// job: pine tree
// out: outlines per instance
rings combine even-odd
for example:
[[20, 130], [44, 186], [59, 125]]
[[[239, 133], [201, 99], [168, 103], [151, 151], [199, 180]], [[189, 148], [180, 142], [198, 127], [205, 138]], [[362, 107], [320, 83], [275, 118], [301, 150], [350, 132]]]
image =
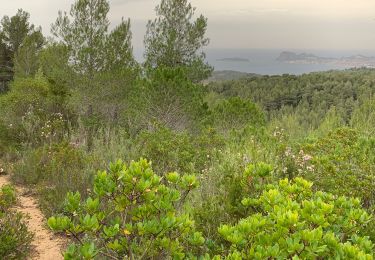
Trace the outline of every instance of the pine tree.
[[166, 67], [186, 67], [190, 78], [194, 81], [200, 81], [208, 77], [212, 73], [212, 68], [204, 61], [205, 55], [202, 48], [208, 45], [209, 39], [205, 37], [207, 26], [207, 19], [201, 14], [197, 19], [193, 20], [196, 9], [186, 0], [162, 0], [160, 4], [156, 8], [157, 19], [148, 21], [147, 32], [145, 36], [144, 42], [146, 50], [144, 55], [146, 60], [145, 64], [147, 68]]
[[29, 13], [26, 12], [21, 9], [19, 9], [16, 15], [11, 17], [7, 16], [3, 17], [0, 24], [0, 93], [6, 90], [8, 85], [8, 82], [12, 80], [14, 75], [14, 60], [15, 56], [25, 39], [25, 38], [34, 34], [41, 34], [41, 27], [35, 28], [35, 26], [29, 22], [30, 17]]

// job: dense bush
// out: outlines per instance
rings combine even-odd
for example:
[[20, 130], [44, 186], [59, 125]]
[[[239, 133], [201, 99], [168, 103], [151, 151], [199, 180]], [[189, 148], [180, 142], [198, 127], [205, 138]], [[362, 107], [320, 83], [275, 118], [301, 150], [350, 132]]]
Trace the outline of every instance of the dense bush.
[[0, 120], [0, 157], [2, 157], [6, 155], [12, 148], [12, 147], [16, 147], [18, 142], [17, 143], [16, 135], [9, 125], [8, 126], [6, 125]]
[[162, 127], [150, 132], [143, 132], [138, 136], [139, 150], [144, 158], [147, 158], [152, 161], [154, 170], [160, 174], [173, 171], [188, 172], [194, 172], [195, 154], [195, 150], [189, 134], [185, 133], [177, 133], [167, 128]]
[[1, 187], [0, 192], [0, 215], [4, 214], [8, 209], [16, 203], [16, 192], [14, 187], [10, 185], [5, 185]]
[[231, 151], [222, 151], [219, 155], [214, 158], [211, 167], [202, 173], [201, 181], [202, 183], [199, 193], [195, 196], [193, 207], [193, 214], [199, 228], [203, 230], [207, 240], [207, 244], [212, 252], [221, 252], [223, 243], [222, 239], [217, 232], [218, 227], [224, 223], [233, 224], [249, 214], [252, 211], [242, 205], [242, 198], [250, 194], [254, 196], [260, 193], [266, 184], [271, 183], [276, 179], [275, 172], [271, 166], [262, 162], [250, 164], [246, 154], [235, 154]]
[[204, 90], [201, 85], [192, 83], [188, 78], [185, 72], [182, 68], [175, 68], [161, 67], [152, 72], [147, 79], [139, 80], [130, 93], [129, 102], [129, 108], [125, 113], [125, 117], [126, 121], [129, 126], [131, 133], [136, 133], [142, 129], [152, 130], [157, 125], [180, 131], [194, 129], [199, 121], [202, 114], [205, 114], [205, 109], [203, 103], [203, 98]]
[[16, 203], [16, 195], [14, 187], [7, 185], [0, 188], [0, 259], [8, 259], [12, 260], [21, 259], [27, 259], [29, 253], [31, 248], [30, 246], [33, 235], [29, 232], [26, 225], [25, 218], [22, 214], [14, 211], [10, 208]]
[[371, 137], [360, 136], [357, 131], [347, 128], [342, 128], [331, 132], [326, 136], [318, 139], [307, 144], [303, 147], [305, 151], [311, 155], [311, 163], [314, 167], [314, 171], [303, 173], [306, 177], [315, 183], [315, 185], [321, 189], [340, 195], [359, 197], [367, 208], [375, 207], [375, 195], [373, 192], [375, 189], [375, 177], [373, 173], [375, 169], [374, 167], [375, 157], [373, 153], [375, 146], [375, 140]]
[[177, 211], [183, 204], [186, 197], [198, 184], [195, 176], [186, 175], [182, 177], [175, 172], [167, 174], [164, 179], [154, 174], [148, 162], [142, 159], [137, 162], [132, 162], [128, 167], [120, 161], [110, 165], [109, 171], [100, 171], [95, 178], [92, 195], [86, 201], [81, 201], [80, 193], [69, 193], [66, 198], [65, 207], [65, 216], [51, 217], [48, 221], [49, 226], [56, 231], [62, 231], [72, 234], [79, 244], [71, 244], [65, 254], [65, 259], [72, 259], [81, 258], [90, 259], [100, 256], [118, 259], [128, 258], [135, 259], [166, 259], [170, 257], [177, 259], [188, 258], [200, 252], [200, 246], [204, 243], [204, 239], [200, 233], [195, 231], [193, 222], [188, 216]]
[[176, 132], [164, 127], [158, 127], [153, 131], [143, 131], [138, 137], [136, 142], [138, 150], [139, 157], [149, 158], [152, 161], [153, 167], [158, 174], [174, 171], [178, 171], [184, 173], [196, 173], [204, 170], [217, 150], [224, 146], [223, 138], [212, 129], [208, 129], [197, 135], [192, 135], [186, 132]]
[[366, 133], [368, 135], [374, 135], [375, 131], [375, 99], [372, 97], [362, 102], [364, 103], [354, 109], [353, 114], [351, 120], [351, 126], [357, 129], [358, 131]]
[[[33, 78], [26, 78], [15, 80], [11, 85], [11, 91], [0, 97], [0, 111], [1, 109], [0, 120], [2, 126], [7, 128], [8, 132], [12, 135], [12, 140], [18, 141], [14, 145], [34, 146], [53, 141], [61, 140], [67, 127], [66, 116], [64, 115], [65, 109], [62, 101], [59, 96], [52, 92], [53, 86], [44, 76], [38, 74]], [[7, 140], [7, 137], [0, 136], [0, 138]]]
[[90, 160], [84, 151], [66, 142], [50, 145], [46, 145], [33, 150], [28, 151], [24, 154], [23, 159], [19, 161], [15, 164], [13, 178], [17, 182], [29, 185], [35, 185], [39, 192], [40, 198], [40, 205], [47, 215], [49, 215], [61, 209], [64, 198], [60, 194], [65, 194], [69, 191], [80, 191], [83, 195], [87, 194], [87, 190], [90, 186], [93, 175], [88, 172], [87, 168], [90, 163]]
[[262, 112], [257, 106], [257, 105], [247, 100], [244, 100], [238, 97], [234, 97], [227, 99], [220, 102], [212, 109], [211, 118], [212, 116], [213, 125], [221, 132], [227, 133], [231, 131], [237, 130], [242, 130], [246, 127], [250, 127], [254, 129], [260, 128], [265, 125], [265, 120], [264, 116]]
[[313, 184], [301, 178], [297, 178], [292, 181], [282, 180], [276, 185], [269, 185], [258, 198], [246, 198], [242, 201], [244, 205], [254, 207], [257, 213], [241, 220], [235, 225], [224, 225], [219, 228], [219, 232], [228, 243], [226, 259], [338, 259], [372, 259], [374, 246], [369, 238], [361, 235], [371, 217], [366, 211], [361, 208], [360, 200], [343, 197], [338, 197], [328, 193], [320, 192], [314, 192], [311, 188]]
[[0, 218], [0, 258], [3, 259], [15, 260], [20, 259], [28, 259], [28, 255], [30, 251], [31, 247], [30, 245], [33, 237], [29, 232], [26, 225], [25, 218], [22, 214], [14, 212], [9, 212], [1, 217]]

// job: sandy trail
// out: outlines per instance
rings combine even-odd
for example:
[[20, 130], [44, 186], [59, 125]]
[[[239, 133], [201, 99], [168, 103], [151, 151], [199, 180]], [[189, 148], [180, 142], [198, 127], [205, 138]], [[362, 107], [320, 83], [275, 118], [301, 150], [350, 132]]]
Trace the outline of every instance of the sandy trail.
[[[31, 255], [28, 259], [35, 260], [58, 260], [63, 259], [61, 251], [65, 242], [63, 239], [55, 235], [50, 231], [46, 225], [46, 220], [39, 208], [36, 201], [32, 196], [28, 195], [25, 189], [21, 187], [17, 187], [17, 197], [19, 201], [18, 205], [15, 208], [16, 210], [25, 214], [29, 216], [27, 221], [29, 230], [34, 233], [34, 239], [32, 243], [33, 251]], [[10, 184], [9, 176], [4, 175], [0, 175], [0, 187], [6, 184]]]

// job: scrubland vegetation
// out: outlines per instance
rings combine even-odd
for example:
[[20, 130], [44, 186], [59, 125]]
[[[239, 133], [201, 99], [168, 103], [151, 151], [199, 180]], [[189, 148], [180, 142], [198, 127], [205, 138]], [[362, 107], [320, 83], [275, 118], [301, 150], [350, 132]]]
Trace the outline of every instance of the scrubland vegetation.
[[[0, 29], [0, 155], [3, 162], [1, 172], [11, 173], [12, 180], [35, 190], [50, 228], [68, 236], [71, 241], [64, 254], [65, 259], [373, 259], [375, 250], [375, 108], [375, 70], [359, 69], [313, 73], [300, 76], [251, 76], [238, 80], [201, 83], [214, 69], [205, 63], [203, 49], [209, 42], [205, 35], [208, 20], [203, 16], [193, 15], [195, 10], [186, 0], [162, 0], [156, 9], [157, 18], [148, 23], [145, 39], [145, 64], [137, 64], [132, 53], [130, 21], [125, 19], [110, 32], [108, 19], [109, 3], [104, 0], [77, 0], [69, 13], [61, 12], [51, 30], [56, 38], [47, 40], [38, 28], [29, 23], [29, 14], [21, 10], [15, 16], [2, 18]], [[8, 210], [15, 201], [14, 189], [5, 185], [0, 192], [0, 259], [26, 259], [31, 238], [21, 215]]]

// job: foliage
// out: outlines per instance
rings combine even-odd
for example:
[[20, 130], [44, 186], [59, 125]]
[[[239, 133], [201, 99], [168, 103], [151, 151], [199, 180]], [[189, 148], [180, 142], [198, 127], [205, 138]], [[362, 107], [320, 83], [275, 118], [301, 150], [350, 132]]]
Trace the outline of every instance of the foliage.
[[118, 259], [129, 258], [139, 259], [164, 258], [184, 258], [194, 253], [195, 246], [199, 251], [199, 246], [204, 243], [204, 239], [199, 232], [194, 231], [194, 223], [187, 215], [178, 213], [177, 208], [181, 206], [189, 192], [197, 186], [197, 181], [195, 177], [189, 175], [181, 176], [175, 172], [167, 174], [165, 180], [153, 173], [149, 163], [142, 159], [137, 162], [132, 162], [128, 167], [120, 161], [110, 165], [109, 171], [99, 171], [95, 179], [92, 196], [82, 202], [80, 193], [67, 193], [65, 206], [66, 216], [52, 217], [47, 222], [54, 231], [62, 231], [70, 233], [74, 236], [79, 244], [71, 244], [65, 254], [65, 259], [72, 259], [83, 257], [89, 260], [100, 255]]
[[358, 131], [366, 133], [368, 135], [374, 135], [375, 131], [375, 113], [374, 115], [375, 107], [375, 99], [372, 97], [362, 102], [364, 103], [355, 108], [350, 123], [352, 127], [357, 129]]
[[[8, 88], [8, 82], [13, 79], [14, 69], [14, 58], [21, 46], [24, 42], [26, 38], [31, 37], [28, 39], [42, 38], [41, 28], [35, 28], [35, 26], [29, 22], [30, 14], [26, 12], [21, 9], [19, 9], [16, 15], [11, 17], [7, 16], [4, 16], [1, 21], [0, 28], [0, 93]], [[32, 66], [36, 66], [33, 63]], [[25, 51], [25, 48], [22, 50]]]
[[12, 206], [16, 203], [16, 192], [14, 187], [10, 185], [5, 185], [1, 187], [0, 192], [0, 216], [1, 216]]
[[9, 185], [5, 185], [0, 188], [0, 258], [13, 260], [18, 259], [27, 259], [28, 254], [31, 248], [31, 243], [33, 235], [27, 230], [27, 226], [25, 222], [25, 217], [21, 213], [17, 213], [10, 209], [16, 202], [16, 195], [15, 188]]
[[191, 173], [203, 171], [215, 152], [215, 149], [218, 149], [224, 145], [222, 139], [214, 131], [210, 130], [196, 137], [184, 132], [183, 133], [175, 132], [170, 129], [162, 127], [158, 127], [153, 132], [141, 132], [137, 139], [139, 155], [152, 161], [153, 169], [159, 174], [173, 171], [177, 171], [185, 173]]
[[9, 125], [5, 125], [0, 119], [0, 157], [1, 157], [5, 156], [11, 147], [17, 147], [17, 133], [14, 133]]
[[234, 130], [239, 131], [244, 130], [248, 126], [254, 129], [262, 128], [265, 124], [265, 119], [262, 111], [253, 103], [249, 101], [236, 97], [219, 102], [212, 110], [212, 120], [215, 128], [224, 133]]
[[40, 53], [38, 59], [39, 64], [39, 68], [42, 72], [45, 77], [54, 84], [53, 85], [57, 86], [55, 92], [59, 92], [61, 96], [66, 96], [68, 93], [68, 89], [72, 88], [71, 84], [73, 79], [75, 79], [74, 74], [68, 63], [69, 59], [69, 52], [68, 47], [62, 44], [52, 43], [46, 46]]
[[[108, 0], [75, 0], [69, 13], [60, 12], [51, 32], [56, 38], [46, 42], [40, 30], [29, 22], [29, 14], [21, 10], [13, 17], [4, 16], [0, 28], [0, 158], [6, 171], [12, 174], [12, 180], [28, 186], [36, 192], [41, 208], [47, 216], [62, 214], [49, 220], [49, 225], [57, 231], [67, 233], [76, 243], [70, 246], [65, 254], [65, 259], [115, 258], [144, 259], [209, 259], [209, 255], [229, 259], [284, 258], [319, 258], [368, 259], [374, 250], [370, 241], [375, 242], [375, 222], [373, 217], [375, 210], [374, 101], [375, 69], [356, 69], [295, 75], [266, 76], [247, 74], [243, 78], [229, 81], [206, 79], [213, 69], [206, 63], [203, 48], [207, 46], [207, 18], [195, 15], [196, 9], [186, 0], [162, 0], [156, 9], [156, 19], [149, 21], [145, 38], [144, 66], [137, 65], [133, 54], [131, 24], [129, 19], [124, 19], [116, 26], [110, 26], [108, 17], [110, 5]], [[8, 241], [0, 244], [0, 250], [13, 250], [3, 259], [27, 257], [29, 238], [22, 217], [11, 210], [15, 197], [12, 187], [4, 187], [0, 194], [0, 238]], [[118, 158], [123, 158], [128, 164], [118, 162], [98, 173], [93, 184], [94, 173]], [[314, 182], [314, 187], [301, 178]], [[198, 179], [201, 186], [195, 189]], [[338, 196], [356, 197], [360, 200]], [[150, 159], [137, 161], [141, 157]], [[279, 180], [287, 177], [291, 181]]]
[[110, 8], [108, 0], [77, 0], [72, 6], [69, 14], [60, 12], [55, 24], [52, 27], [52, 32], [64, 45], [68, 47], [70, 58], [77, 73], [84, 75], [88, 75], [91, 80], [93, 75], [97, 72], [103, 71], [114, 68], [114, 66], [123, 67], [134, 65], [134, 59], [132, 54], [130, 24], [130, 21], [123, 21], [108, 35], [109, 21], [107, 17]]
[[248, 161], [241, 155], [235, 156], [232, 152], [224, 151], [215, 156], [211, 167], [202, 173], [202, 187], [198, 197], [196, 198], [193, 211], [198, 227], [202, 229], [207, 239], [207, 245], [212, 253], [222, 253], [224, 246], [224, 242], [217, 230], [222, 223], [233, 224], [245, 217], [252, 211], [243, 206], [241, 202], [243, 197], [251, 194], [255, 196], [261, 193], [265, 185], [274, 182], [275, 178], [273, 168], [265, 163], [260, 163], [248, 164]]
[[67, 127], [64, 114], [68, 114], [64, 106], [63, 99], [53, 93], [53, 85], [42, 76], [37, 75], [33, 78], [21, 78], [14, 81], [11, 85], [11, 90], [7, 94], [0, 97], [0, 108], [2, 112], [0, 119], [8, 130], [11, 130], [19, 144], [27, 146], [34, 146], [40, 144], [44, 138], [50, 141], [53, 139], [60, 140], [63, 134], [63, 130]]
[[232, 97], [236, 96], [253, 101], [265, 110], [267, 116], [271, 119], [279, 119], [283, 116], [289, 116], [294, 114], [298, 123], [297, 126], [306, 131], [317, 128], [323, 121], [327, 112], [334, 106], [337, 114], [341, 117], [343, 122], [348, 123], [352, 113], [356, 106], [358, 101], [366, 99], [374, 94], [374, 70], [368, 69], [354, 69], [343, 71], [332, 71], [300, 75], [264, 76], [256, 75], [237, 80], [212, 83], [208, 86], [210, 91], [220, 94], [219, 97]]
[[175, 133], [169, 129], [165, 128], [160, 128], [152, 132], [144, 132], [140, 134], [138, 143], [141, 154], [144, 158], [147, 158], [152, 161], [153, 167], [157, 173], [161, 174], [173, 171], [187, 172], [194, 173], [195, 153], [194, 146], [189, 135], [185, 133]]
[[147, 25], [147, 30], [144, 41], [146, 49], [144, 56], [146, 60], [145, 65], [152, 68], [161, 67], [168, 67], [172, 68], [179, 67], [185, 67], [188, 72], [189, 78], [196, 83], [208, 77], [214, 69], [204, 62], [205, 55], [200, 49], [208, 45], [209, 41], [205, 36], [207, 25], [207, 20], [202, 14], [195, 20], [193, 20], [195, 9], [187, 0], [162, 0], [160, 4], [156, 8], [156, 12], [157, 18], [152, 21], [150, 20]]
[[374, 246], [368, 238], [359, 234], [370, 220], [371, 216], [361, 208], [359, 200], [343, 197], [337, 197], [331, 194], [322, 192], [313, 192], [311, 188], [312, 183], [297, 177], [294, 181], [282, 180], [276, 185], [270, 185], [257, 199], [245, 198], [242, 204], [257, 208], [257, 213], [251, 215], [232, 226], [224, 225], [219, 228], [219, 232], [229, 244], [227, 259], [263, 259], [267, 258], [290, 259], [312, 259], [319, 258], [332, 259], [336, 258], [345, 259], [372, 259]]
[[348, 196], [359, 197], [367, 208], [375, 207], [375, 198], [372, 192], [375, 188], [375, 176], [372, 174], [375, 157], [372, 153], [374, 146], [374, 141], [372, 137], [368, 138], [360, 137], [356, 131], [348, 128], [343, 128], [330, 132], [327, 136], [305, 145], [305, 149], [312, 157], [311, 161], [315, 168], [314, 172], [306, 175], [306, 177], [314, 182], [317, 187], [331, 192], [335, 194]]
[[37, 185], [40, 199], [40, 205], [43, 211], [48, 215], [61, 211], [63, 206], [64, 198], [60, 194], [65, 194], [70, 191], [80, 191], [83, 196], [87, 195], [87, 190], [90, 186], [92, 177], [87, 168], [90, 161], [83, 151], [66, 142], [62, 142], [51, 145], [47, 145], [30, 151], [23, 155], [23, 159], [15, 164], [13, 179], [17, 182], [30, 185]]
[[29, 77], [35, 76], [39, 68], [39, 54], [44, 44], [45, 40], [41, 32], [37, 31], [25, 37], [16, 54], [15, 53], [14, 64], [15, 77]]
[[105, 0], [78, 0], [71, 7], [70, 14], [72, 21], [70, 19], [67, 13], [59, 12], [59, 16], [52, 28], [52, 33], [61, 40], [64, 45], [68, 46], [71, 60], [72, 60], [77, 71], [81, 73], [87, 72], [91, 75], [94, 71], [98, 71], [103, 64], [103, 51], [105, 34], [108, 29], [109, 23], [107, 16], [109, 9], [109, 3]]
[[2, 37], [3, 41], [9, 48], [13, 53], [16, 53], [21, 45], [26, 36], [36, 31], [40, 31], [40, 28], [36, 29], [34, 25], [29, 23], [30, 14], [26, 12], [21, 9], [19, 9], [14, 17], [4, 16], [1, 21]]
[[[110, 9], [109, 0], [77, 0], [71, 7], [69, 15], [60, 11], [59, 16], [52, 28], [52, 32], [64, 49], [68, 57], [66, 64], [72, 71], [74, 80], [69, 85], [73, 92], [71, 103], [76, 115], [81, 118], [85, 129], [85, 137], [88, 150], [92, 150], [93, 142], [93, 137], [103, 121], [107, 124], [119, 122], [118, 115], [122, 113], [122, 104], [124, 104], [124, 96], [127, 92], [127, 88], [138, 74], [137, 65], [134, 59], [131, 39], [130, 20], [124, 20], [110, 32], [108, 14]], [[68, 74], [63, 81], [69, 81]]]
[[24, 216], [19, 213], [12, 212], [8, 212], [2, 217], [0, 217], [0, 258], [13, 260], [20, 259], [27, 259], [29, 253], [31, 249], [32, 234], [27, 230], [27, 226], [24, 219]]
[[136, 66], [136, 62], [133, 56], [133, 48], [131, 43], [132, 35], [130, 25], [130, 19], [126, 20], [122, 20], [120, 24], [106, 37], [106, 48], [105, 46], [106, 54], [105, 52], [106, 61], [105, 59], [106, 64], [105, 71], [115, 71], [120, 70], [124, 68], [132, 68]]
[[173, 130], [182, 131], [194, 128], [198, 122], [198, 117], [206, 112], [203, 102], [203, 91], [202, 86], [192, 83], [188, 78], [184, 69], [180, 68], [174, 68], [162, 67], [154, 71], [149, 79], [140, 80], [133, 88], [129, 97], [130, 105], [129, 109], [125, 113], [125, 117], [129, 125], [131, 133], [136, 133], [141, 129], [153, 129], [155, 125], [159, 125], [173, 129]]

